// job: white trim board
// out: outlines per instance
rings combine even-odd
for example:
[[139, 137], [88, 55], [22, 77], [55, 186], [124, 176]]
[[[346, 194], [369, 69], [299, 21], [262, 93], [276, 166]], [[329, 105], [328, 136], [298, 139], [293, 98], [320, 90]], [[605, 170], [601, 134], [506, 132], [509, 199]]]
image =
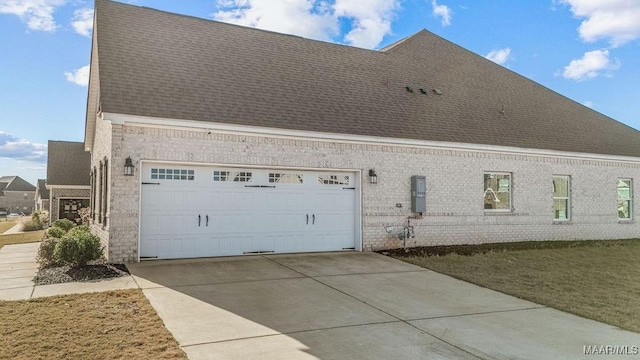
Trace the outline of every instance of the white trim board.
[[572, 152], [490, 145], [432, 141], [381, 137], [358, 135], [329, 133], [305, 131], [226, 124], [200, 121], [161, 118], [109, 113], [101, 113], [102, 119], [116, 124], [130, 126], [181, 129], [192, 131], [214, 132], [230, 134], [268, 136], [280, 138], [293, 138], [301, 140], [306, 140], [377, 145], [391, 145], [403, 147], [415, 147], [446, 150], [532, 156], [602, 161], [640, 164], [640, 158], [635, 157]]

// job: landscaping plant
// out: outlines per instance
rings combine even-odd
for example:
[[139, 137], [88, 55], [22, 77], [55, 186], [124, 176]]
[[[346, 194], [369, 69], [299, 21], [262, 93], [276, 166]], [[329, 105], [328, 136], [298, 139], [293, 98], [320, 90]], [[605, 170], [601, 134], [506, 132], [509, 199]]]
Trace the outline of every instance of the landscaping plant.
[[66, 232], [76, 226], [76, 224], [71, 221], [70, 220], [65, 218], [66, 219], [60, 219], [55, 221], [52, 225], [52, 226], [61, 228], [62, 229]]
[[76, 267], [86, 266], [88, 262], [97, 260], [101, 258], [103, 253], [103, 248], [98, 237], [87, 231], [73, 229], [61, 238], [55, 245], [53, 256], [54, 260]]

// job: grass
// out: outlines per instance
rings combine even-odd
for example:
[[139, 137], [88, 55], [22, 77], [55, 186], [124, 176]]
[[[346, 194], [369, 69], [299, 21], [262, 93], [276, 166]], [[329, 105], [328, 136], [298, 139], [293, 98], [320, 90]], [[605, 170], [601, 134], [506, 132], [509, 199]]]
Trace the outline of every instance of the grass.
[[431, 250], [432, 256], [427, 255], [429, 247], [404, 255], [397, 251], [392, 254], [404, 261], [527, 300], [640, 333], [640, 247], [640, 239], [632, 240], [553, 242], [532, 242], [505, 244], [492, 244], [460, 247], [458, 252], [454, 247], [439, 247]]
[[35, 231], [23, 233], [6, 235], [0, 235], [0, 249], [5, 245], [24, 243], [38, 242], [41, 241], [44, 233], [44, 229], [39, 231]]
[[60, 296], [22, 301], [0, 301], [0, 358], [7, 359], [187, 359], [185, 355], [140, 290], [123, 290], [89, 294]]
[[0, 224], [0, 234], [1, 234], [10, 229], [18, 222], [15, 221], [1, 221]]

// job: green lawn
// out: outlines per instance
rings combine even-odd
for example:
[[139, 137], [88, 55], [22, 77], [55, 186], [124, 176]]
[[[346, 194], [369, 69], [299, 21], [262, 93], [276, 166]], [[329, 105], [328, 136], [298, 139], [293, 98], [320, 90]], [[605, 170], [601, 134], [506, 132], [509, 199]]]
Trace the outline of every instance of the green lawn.
[[44, 233], [44, 229], [39, 231], [35, 231], [23, 233], [7, 235], [0, 235], [0, 249], [5, 245], [24, 243], [38, 242], [41, 241]]
[[632, 240], [564, 242], [534, 242], [453, 247], [425, 248], [405, 254], [401, 252], [392, 252], [392, 256], [420, 266], [511, 295], [640, 333], [640, 239]]

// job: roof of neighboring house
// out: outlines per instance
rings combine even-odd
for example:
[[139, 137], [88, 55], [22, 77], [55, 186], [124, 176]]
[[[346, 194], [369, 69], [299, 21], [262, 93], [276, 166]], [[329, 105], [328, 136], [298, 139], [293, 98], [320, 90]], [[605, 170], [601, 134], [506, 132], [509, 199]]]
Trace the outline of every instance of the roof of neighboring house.
[[49, 199], [49, 191], [46, 187], [46, 179], [38, 179], [37, 182], [36, 199], [39, 195], [40, 199], [46, 200]]
[[0, 178], [0, 191], [7, 191], [28, 192], [36, 190], [35, 186], [26, 181], [18, 176], [4, 176]]
[[[294, 130], [445, 142], [466, 143], [640, 157], [640, 132], [569, 99], [543, 86], [425, 30], [378, 51], [368, 50], [164, 12], [107, 0], [97, 0], [87, 120], [95, 121], [94, 110], [112, 113]], [[94, 124], [87, 122], [88, 130]]]
[[49, 186], [71, 185], [86, 186], [90, 185], [90, 153], [86, 152], [82, 142], [54, 141], [49, 140], [48, 145], [47, 176], [46, 184]]

